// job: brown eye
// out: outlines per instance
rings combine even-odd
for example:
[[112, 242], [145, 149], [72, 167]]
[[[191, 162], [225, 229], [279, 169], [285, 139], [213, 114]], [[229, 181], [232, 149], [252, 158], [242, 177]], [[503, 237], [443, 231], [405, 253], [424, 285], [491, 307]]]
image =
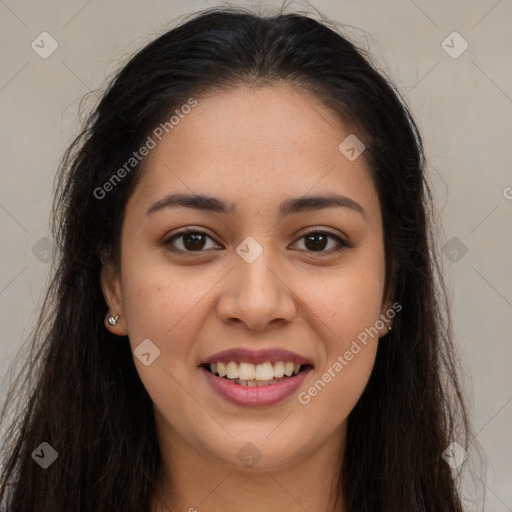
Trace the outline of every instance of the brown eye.
[[320, 250], [320, 251], [324, 250], [327, 244], [328, 238], [327, 234], [321, 233], [314, 234], [305, 236], [305, 244], [308, 249], [316, 251], [316, 250]]
[[[208, 234], [203, 231], [195, 229], [188, 229], [173, 235], [163, 242], [163, 245], [168, 247], [173, 252], [182, 253], [205, 252], [206, 250], [218, 247], [214, 242], [212, 246], [207, 247], [208, 240], [215, 242]], [[304, 250], [307, 252], [314, 252], [324, 254], [329, 254], [333, 252], [339, 252], [350, 245], [338, 236], [332, 233], [316, 229], [310, 231], [302, 236], [299, 240], [304, 240]], [[328, 248], [329, 244], [332, 240], [336, 241], [333, 247]]]
[[[318, 230], [310, 231], [302, 236], [299, 240], [304, 240], [304, 244], [306, 252], [313, 252], [326, 253], [339, 252], [349, 245], [338, 236], [329, 232]], [[333, 249], [324, 250], [329, 246], [329, 240], [334, 240], [336, 243]]]
[[[177, 252], [202, 252], [206, 245], [207, 239], [214, 240], [203, 231], [188, 229], [172, 236], [164, 241], [164, 245], [173, 247], [170, 250]], [[205, 249], [211, 248], [210, 246]]]
[[194, 233], [190, 233], [183, 236], [183, 244], [187, 250], [194, 250], [199, 249], [199, 250], [203, 248], [205, 244], [205, 237], [201, 234]]

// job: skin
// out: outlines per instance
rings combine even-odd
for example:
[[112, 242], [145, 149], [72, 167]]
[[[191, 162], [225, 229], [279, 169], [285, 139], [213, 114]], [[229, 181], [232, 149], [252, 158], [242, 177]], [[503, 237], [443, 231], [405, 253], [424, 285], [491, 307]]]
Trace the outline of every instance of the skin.
[[[284, 85], [257, 88], [241, 87], [198, 98], [198, 105], [148, 154], [145, 171], [127, 204], [121, 238], [121, 272], [105, 265], [100, 281], [111, 314], [120, 315], [116, 327], [105, 324], [113, 334], [128, 335], [132, 351], [148, 337], [162, 352], [149, 367], [134, 357], [137, 371], [152, 400], [163, 461], [158, 494], [153, 495], [152, 511], [308, 511], [345, 510], [340, 499], [334, 509], [337, 479], [344, 448], [347, 416], [360, 398], [373, 367], [379, 338], [387, 334], [387, 325], [306, 405], [300, 403], [297, 394], [307, 390], [346, 352], [357, 337], [392, 306], [384, 291], [385, 267], [381, 211], [376, 191], [363, 157], [350, 162], [337, 147], [351, 133], [334, 114], [310, 94]], [[314, 368], [298, 391], [276, 405], [256, 408], [234, 405], [215, 393], [197, 367], [202, 361], [219, 351], [240, 346], [256, 349], [274, 347], [292, 350], [311, 360]], [[236, 204], [237, 212], [226, 214], [201, 211], [184, 207], [163, 209], [146, 217], [148, 207], [171, 192], [207, 194]], [[280, 219], [277, 206], [287, 198], [334, 193], [351, 198], [364, 208], [365, 216], [345, 206], [298, 213]], [[191, 225], [207, 233], [196, 252], [185, 235], [165, 247], [163, 240]], [[332, 233], [352, 245], [337, 253], [338, 241], [330, 238], [322, 244], [303, 237], [305, 228], [312, 227]], [[247, 236], [253, 237], [264, 251], [253, 263], [247, 263], [235, 250]], [[250, 469], [236, 455], [249, 440], [261, 452], [261, 459]]]

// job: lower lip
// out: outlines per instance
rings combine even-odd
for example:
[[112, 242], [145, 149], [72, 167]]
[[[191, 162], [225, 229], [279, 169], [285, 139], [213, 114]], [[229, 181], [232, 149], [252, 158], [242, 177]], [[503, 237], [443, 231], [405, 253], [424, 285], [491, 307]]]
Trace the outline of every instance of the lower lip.
[[231, 382], [223, 378], [214, 375], [209, 371], [203, 367], [198, 367], [202, 372], [213, 389], [224, 398], [232, 403], [242, 406], [262, 406], [273, 405], [283, 400], [292, 394], [302, 383], [307, 375], [312, 369], [310, 366], [294, 376], [286, 379], [278, 383], [259, 387], [250, 387]]

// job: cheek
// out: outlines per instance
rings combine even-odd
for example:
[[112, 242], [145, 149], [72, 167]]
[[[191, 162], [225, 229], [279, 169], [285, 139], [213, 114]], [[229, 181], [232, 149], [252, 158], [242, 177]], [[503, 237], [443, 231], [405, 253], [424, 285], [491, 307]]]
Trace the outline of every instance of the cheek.
[[200, 308], [194, 308], [195, 304], [199, 302], [208, 289], [204, 281], [200, 283], [198, 278], [189, 278], [183, 276], [178, 272], [171, 271], [168, 265], [157, 264], [153, 261], [146, 261], [142, 258], [136, 258], [135, 252], [133, 257], [126, 260], [124, 270], [126, 277], [123, 281], [123, 291], [124, 311], [128, 327], [128, 333], [133, 350], [144, 339], [150, 339], [161, 349], [161, 356], [170, 355], [174, 359], [187, 353], [187, 347], [176, 338], [176, 332], [180, 331], [180, 339], [188, 339], [200, 323], [197, 318]]
[[[333, 395], [332, 399], [336, 400], [336, 392], [342, 393], [337, 397], [345, 404], [353, 406], [362, 392], [370, 375], [374, 362], [379, 337], [374, 327], [379, 317], [380, 296], [371, 296], [363, 290], [357, 289], [352, 292], [332, 297], [332, 300], [325, 302], [325, 322], [328, 328], [324, 328], [325, 360], [323, 366], [321, 380], [329, 385]], [[341, 399], [344, 394], [348, 395]]]
[[[185, 410], [190, 405], [179, 382], [184, 382], [183, 369], [191, 359], [192, 340], [197, 339], [197, 333], [204, 321], [200, 317], [202, 311], [201, 307], [195, 307], [208, 290], [203, 279], [202, 286], [197, 278], [189, 279], [169, 271], [169, 266], [165, 267], [154, 263], [144, 266], [141, 259], [137, 261], [131, 261], [132, 267], [126, 261], [126, 280], [124, 286], [125, 297], [124, 302], [125, 312], [128, 324], [128, 334], [135, 365], [142, 383], [158, 410]], [[158, 356], [147, 366], [137, 356], [137, 348], [148, 339], [158, 348]], [[144, 267], [148, 270], [141, 272]]]
[[323, 354], [321, 368], [318, 368], [315, 377], [297, 399], [308, 410], [308, 421], [318, 423], [315, 428], [333, 429], [345, 420], [358, 401], [368, 382], [374, 364], [379, 338], [374, 329], [375, 323], [379, 318], [382, 295], [380, 285], [375, 285], [377, 277], [373, 274], [356, 274], [341, 276], [336, 280], [332, 280], [320, 290], [308, 292], [308, 302], [318, 319], [317, 328], [323, 339]]
[[130, 330], [137, 333], [143, 328], [148, 328], [162, 336], [187, 315], [194, 303], [207, 292], [208, 288], [206, 284], [191, 268], [183, 269], [173, 266], [161, 255], [155, 250], [143, 249], [134, 245], [126, 248], [126, 257], [123, 263], [123, 297], [127, 320], [130, 320]]
[[383, 276], [377, 267], [368, 266], [363, 270], [347, 267], [342, 269], [338, 272], [333, 272], [329, 279], [308, 287], [304, 289], [303, 294], [307, 301], [308, 308], [313, 311], [318, 318], [322, 320], [327, 330], [327, 336], [335, 343], [341, 344], [357, 336], [361, 331], [370, 326], [374, 325], [380, 314], [382, 303]]
[[[377, 346], [377, 339], [365, 346], [357, 342], [331, 354], [325, 366], [301, 393], [297, 397], [299, 402], [304, 408], [305, 421], [310, 422], [312, 431], [332, 431], [345, 421], [359, 400], [369, 380], [375, 359]], [[347, 358], [347, 352], [351, 354], [349, 361]]]
[[380, 317], [384, 276], [383, 264], [375, 259], [365, 259], [361, 258], [358, 265], [348, 265], [342, 268], [320, 286], [309, 286], [304, 296], [308, 298], [308, 305], [317, 319], [317, 328], [323, 339], [324, 356], [322, 360], [322, 367], [319, 371], [320, 380], [308, 394], [313, 398], [316, 394], [324, 396], [315, 402], [320, 408], [322, 404], [337, 403], [341, 408], [339, 412], [341, 418], [352, 409], [366, 385], [374, 364], [379, 337], [379, 333], [375, 327]]

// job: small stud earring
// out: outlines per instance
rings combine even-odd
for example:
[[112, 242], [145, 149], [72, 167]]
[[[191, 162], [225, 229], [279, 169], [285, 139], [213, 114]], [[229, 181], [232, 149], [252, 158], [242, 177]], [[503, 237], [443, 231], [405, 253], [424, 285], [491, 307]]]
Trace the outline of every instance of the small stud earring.
[[392, 326], [390, 325], [389, 324], [388, 331], [391, 331], [392, 330]]
[[114, 317], [112, 316], [111, 315], [108, 319], [108, 323], [112, 326], [115, 326], [117, 323], [119, 317], [118, 315]]

